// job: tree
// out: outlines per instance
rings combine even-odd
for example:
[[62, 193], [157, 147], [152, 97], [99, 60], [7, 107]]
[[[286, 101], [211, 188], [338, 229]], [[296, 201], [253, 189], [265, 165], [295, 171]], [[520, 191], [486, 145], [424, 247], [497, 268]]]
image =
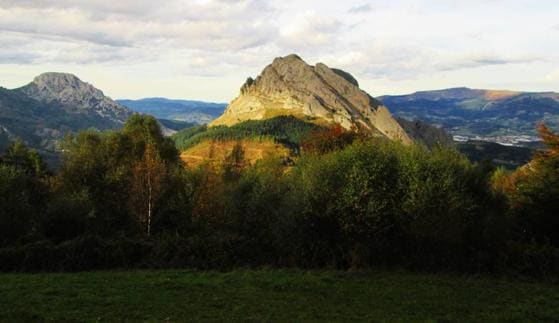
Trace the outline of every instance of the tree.
[[543, 124], [537, 128], [546, 147], [547, 148], [536, 153], [532, 161], [519, 169], [511, 175], [513, 183], [507, 191], [513, 213], [517, 222], [516, 231], [523, 240], [528, 241], [534, 240], [543, 243], [550, 243], [559, 246], [559, 211], [559, 134], [554, 133]]
[[154, 144], [148, 143], [145, 148], [142, 159], [136, 163], [133, 169], [133, 174], [130, 201], [132, 208], [140, 220], [145, 226], [147, 236], [151, 236], [151, 228], [153, 212], [155, 206], [159, 199], [166, 172], [165, 165], [162, 161]]
[[327, 129], [318, 129], [312, 132], [310, 136], [305, 140], [301, 144], [303, 151], [309, 153], [323, 154], [337, 150], [340, 150], [349, 145], [358, 137], [356, 131], [347, 131], [340, 125], [335, 125]]
[[7, 149], [2, 159], [2, 162], [32, 175], [43, 176], [46, 172], [46, 165], [42, 159], [37, 152], [38, 151], [28, 149], [22, 140], [16, 139]]
[[7, 148], [5, 153], [0, 159], [0, 245], [15, 243], [26, 236], [36, 231], [39, 215], [43, 209], [48, 195], [48, 191], [45, 165], [41, 158], [36, 151], [29, 150], [21, 140], [17, 140]]
[[226, 156], [223, 165], [223, 175], [225, 180], [228, 181], [238, 179], [242, 171], [247, 165], [245, 158], [245, 151], [241, 142], [239, 140], [234, 146], [230, 154]]

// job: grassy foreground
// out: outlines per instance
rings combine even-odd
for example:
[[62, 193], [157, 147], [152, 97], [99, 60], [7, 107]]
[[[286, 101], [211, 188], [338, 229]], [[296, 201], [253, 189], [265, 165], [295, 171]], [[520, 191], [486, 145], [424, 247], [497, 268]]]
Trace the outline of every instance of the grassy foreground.
[[369, 273], [282, 271], [238, 271], [226, 273], [166, 270], [162, 271], [140, 271], [28, 274], [0, 274], [0, 321], [10, 322], [35, 320], [58, 321], [245, 321], [427, 321], [491, 321], [498, 320], [531, 321], [550, 321], [559, 319], [559, 286], [540, 282], [423, 274], [375, 272]]

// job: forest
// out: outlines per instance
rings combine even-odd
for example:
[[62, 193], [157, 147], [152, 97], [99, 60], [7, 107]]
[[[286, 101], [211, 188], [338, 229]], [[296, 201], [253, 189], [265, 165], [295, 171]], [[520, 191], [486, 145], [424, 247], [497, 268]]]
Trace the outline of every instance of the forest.
[[[100, 132], [89, 130], [67, 135], [61, 147], [63, 163], [55, 172], [47, 169], [39, 154], [17, 140], [0, 156], [0, 271], [72, 271], [120, 268], [189, 268], [222, 270], [243, 267], [351, 269], [376, 268], [398, 268], [422, 271], [451, 271], [485, 273], [515, 273], [529, 275], [547, 275], [557, 273], [559, 265], [559, 136], [541, 124], [538, 129], [546, 148], [539, 150], [528, 164], [510, 172], [486, 162], [473, 163], [452, 147], [425, 148], [419, 145], [410, 146], [341, 129], [317, 127], [285, 118], [261, 122], [253, 121], [233, 127], [191, 128], [170, 138], [163, 135], [154, 117], [133, 115], [121, 130]], [[220, 163], [187, 168], [179, 157], [179, 150], [204, 140], [255, 138], [260, 136], [270, 137], [291, 147], [297, 156], [291, 164], [269, 157], [252, 164], [245, 161], [243, 147], [239, 145]]]

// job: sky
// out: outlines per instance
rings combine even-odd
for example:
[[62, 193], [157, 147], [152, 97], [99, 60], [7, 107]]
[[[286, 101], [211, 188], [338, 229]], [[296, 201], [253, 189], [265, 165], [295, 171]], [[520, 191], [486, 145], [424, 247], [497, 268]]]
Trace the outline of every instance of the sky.
[[463, 86], [479, 88], [531, 91], [559, 91], [559, 0], [470, 0], [466, 1], [440, 0], [346, 0], [342, 1], [318, 0], [169, 0], [165, 1], [123, 0], [0, 0], [0, 87], [14, 88], [27, 84], [37, 75], [44, 72], [62, 72], [71, 73], [99, 88], [113, 98], [163, 97], [228, 102], [238, 95], [240, 87], [249, 76], [254, 77], [276, 57], [296, 53], [311, 65], [321, 62], [331, 67], [341, 68], [354, 75], [363, 89], [375, 96]]

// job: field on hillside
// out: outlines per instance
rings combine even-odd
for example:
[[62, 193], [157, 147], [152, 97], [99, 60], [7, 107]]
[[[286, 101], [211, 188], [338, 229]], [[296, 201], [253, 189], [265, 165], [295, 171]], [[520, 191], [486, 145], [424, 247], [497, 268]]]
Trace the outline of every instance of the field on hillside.
[[253, 140], [247, 139], [242, 141], [230, 140], [219, 141], [217, 140], [206, 140], [190, 148], [181, 152], [181, 158], [187, 166], [195, 167], [205, 162], [213, 163], [222, 162], [226, 156], [230, 154], [237, 143], [241, 143], [243, 147], [245, 160], [252, 164], [256, 161], [268, 157], [284, 159], [289, 157], [289, 150], [284, 146], [269, 139]]
[[458, 321], [549, 321], [559, 319], [559, 286], [542, 282], [444, 275], [378, 272], [362, 273], [311, 271], [237, 271], [226, 273], [164, 270], [166, 271], [134, 271], [34, 274], [0, 274], [0, 321], [7, 322], [38, 320], [45, 321], [237, 321], [423, 321], [427, 320]]

